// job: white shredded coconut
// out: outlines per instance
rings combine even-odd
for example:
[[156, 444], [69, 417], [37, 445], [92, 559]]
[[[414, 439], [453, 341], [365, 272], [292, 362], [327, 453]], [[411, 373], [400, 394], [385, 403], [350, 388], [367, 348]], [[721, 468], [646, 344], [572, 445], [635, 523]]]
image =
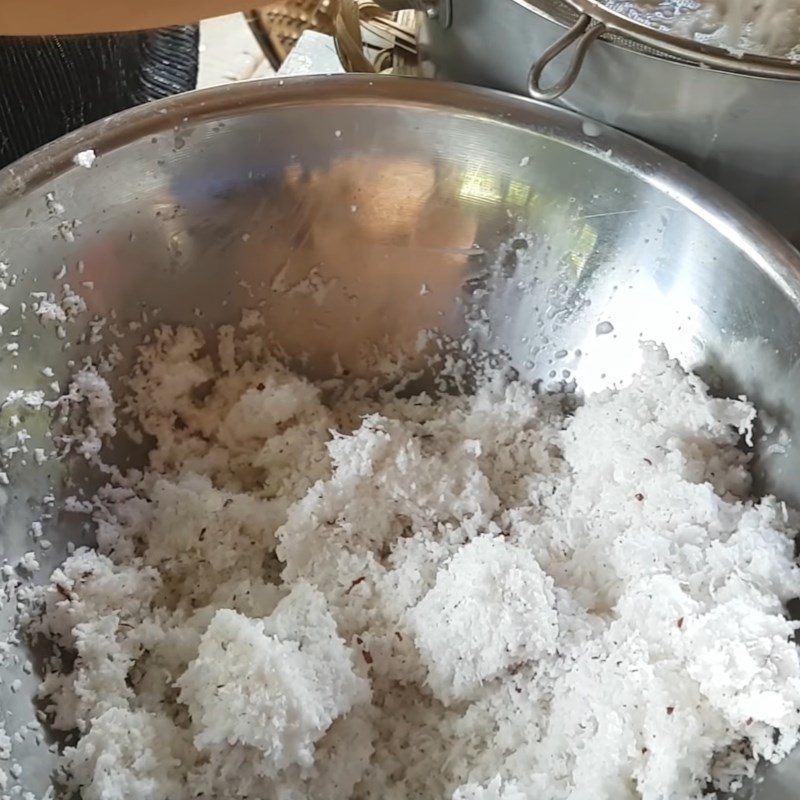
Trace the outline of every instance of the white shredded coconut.
[[[57, 224], [57, 229], [59, 234], [65, 242], [71, 243], [75, 241], [75, 230], [82, 222], [76, 218], [71, 220], [63, 220]], [[63, 213], [63, 205], [61, 209]]]
[[94, 149], [88, 149], [78, 152], [73, 158], [73, 162], [78, 166], [88, 169], [92, 167], [96, 159], [96, 155]]
[[37, 410], [41, 408], [45, 401], [45, 397], [44, 392], [37, 390], [28, 391], [22, 390], [12, 390], [7, 395], [1, 406], [4, 409], [20, 405], [24, 406], [30, 409]]
[[87, 366], [76, 373], [70, 385], [68, 393], [64, 399], [65, 403], [72, 409], [81, 408], [85, 413], [85, 419], [81, 420], [81, 433], [77, 442], [77, 450], [88, 459], [98, 455], [102, 446], [103, 438], [113, 436], [116, 432], [115, 406], [108, 383], [93, 366]]
[[501, 537], [490, 538], [481, 536], [464, 545], [439, 571], [433, 587], [409, 615], [410, 627], [428, 674], [427, 682], [436, 697], [446, 704], [469, 697], [475, 690], [515, 666], [537, 660], [555, 650], [558, 631], [552, 584], [530, 552], [510, 544]]
[[60, 202], [56, 201], [55, 196], [53, 192], [48, 192], [45, 196], [45, 200], [48, 211], [52, 215], [62, 215], [65, 211], [65, 207]]
[[22, 556], [17, 563], [17, 569], [28, 574], [34, 574], [40, 567], [40, 565], [32, 551], [28, 551]]
[[12, 747], [11, 740], [6, 731], [4, 724], [0, 723], [0, 760], [7, 760], [11, 757]]
[[324, 597], [308, 584], [298, 582], [267, 619], [253, 620], [228, 608], [216, 612], [201, 639], [197, 654], [176, 684], [181, 691], [178, 699], [188, 707], [196, 749], [223, 763], [232, 744], [260, 750], [264, 774], [274, 778], [292, 764], [310, 768], [314, 762], [314, 746], [336, 718], [348, 713], [355, 705], [369, 700], [369, 681], [355, 673], [351, 652], [340, 638]]
[[[72, 290], [69, 284], [64, 283], [62, 287], [62, 297], [58, 301], [54, 293], [36, 292], [30, 293], [33, 300], [33, 308], [39, 320], [43, 323], [51, 322], [59, 324], [74, 320], [77, 316], [86, 311], [86, 304], [83, 298]], [[66, 267], [63, 267], [63, 274], [66, 274]]]
[[154, 441], [146, 469], [125, 474], [109, 469], [110, 482], [91, 501], [73, 498], [66, 509], [94, 515], [98, 550], [77, 548], [53, 575], [35, 629], [72, 657], [51, 663], [40, 690], [53, 728], [78, 731], [77, 743], [62, 752], [63, 783], [86, 800], [215, 798], [312, 800], [701, 800], [709, 786], [725, 790], [752, 773], [758, 760], [779, 761], [797, 744], [800, 727], [800, 661], [783, 604], [800, 593], [800, 572], [794, 562], [792, 516], [775, 498], [750, 499], [749, 457], [737, 445], [751, 433], [755, 412], [747, 401], [717, 399], [659, 348], [645, 348], [643, 370], [628, 387], [595, 395], [570, 412], [574, 398], [538, 394], [528, 386], [491, 376], [470, 396], [437, 398], [314, 386], [271, 360], [255, 337], [222, 328], [216, 355], [194, 329], [157, 330], [128, 380], [129, 396], [117, 409], [107, 383], [89, 366], [76, 373], [65, 403], [79, 411], [71, 444], [96, 458], [123, 416]]

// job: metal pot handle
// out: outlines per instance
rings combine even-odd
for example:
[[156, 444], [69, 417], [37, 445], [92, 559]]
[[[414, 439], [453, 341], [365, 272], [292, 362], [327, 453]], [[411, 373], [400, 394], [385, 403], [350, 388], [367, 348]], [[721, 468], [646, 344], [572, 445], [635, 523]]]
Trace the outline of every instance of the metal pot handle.
[[[528, 76], [528, 93], [536, 100], [551, 101], [560, 97], [572, 86], [578, 75], [587, 51], [592, 42], [606, 30], [602, 23], [591, 25], [593, 18], [587, 14], [582, 14], [574, 25], [559, 39], [544, 52], [532, 66]], [[578, 42], [571, 62], [563, 77], [550, 88], [542, 88], [540, 84], [542, 73], [549, 63], [576, 41]]]

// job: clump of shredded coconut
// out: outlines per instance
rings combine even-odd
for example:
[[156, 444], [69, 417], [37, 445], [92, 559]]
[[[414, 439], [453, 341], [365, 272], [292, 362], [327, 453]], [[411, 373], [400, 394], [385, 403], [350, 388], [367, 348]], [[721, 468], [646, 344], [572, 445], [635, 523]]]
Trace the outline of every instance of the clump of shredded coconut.
[[108, 383], [93, 366], [86, 366], [75, 374], [63, 403], [73, 415], [80, 414], [74, 426], [79, 435], [69, 435], [65, 437], [65, 442], [68, 446], [74, 443], [78, 452], [88, 459], [98, 455], [102, 447], [104, 438], [113, 436], [116, 432], [116, 423], [115, 406]]
[[89, 366], [77, 373], [69, 391], [78, 452], [96, 459], [124, 416], [153, 441], [147, 469], [114, 476], [90, 503], [97, 529], [97, 550], [77, 549], [53, 575], [34, 629], [70, 657], [53, 660], [40, 690], [53, 728], [77, 731], [77, 742], [62, 752], [62, 782], [88, 800], [185, 800], [196, 798], [546, 800], [700, 800], [709, 788], [732, 788], [762, 760], [779, 761], [797, 744], [800, 727], [800, 661], [784, 603], [800, 593], [790, 513], [774, 498], [750, 499], [749, 458], [738, 445], [750, 435], [755, 413], [747, 401], [718, 399], [659, 348], [646, 347], [642, 372], [626, 387], [589, 397], [574, 413], [565, 399], [490, 375], [472, 395], [431, 398], [327, 385], [325, 391], [279, 365], [251, 332], [223, 328], [214, 353], [196, 330], [164, 328], [143, 347], [124, 403], [117, 409], [107, 383]]
[[[355, 705], [367, 703], [370, 693], [368, 680], [354, 672], [351, 653], [339, 636], [323, 595], [306, 583], [298, 583], [266, 620], [253, 620], [228, 608], [217, 611], [201, 639], [197, 656], [178, 680], [179, 700], [189, 708], [196, 749], [211, 753], [221, 750], [224, 757], [230, 744], [240, 744], [257, 749], [262, 754], [264, 775], [274, 778], [290, 765], [314, 766], [314, 746], [336, 718], [347, 714]], [[216, 693], [207, 691], [211, 685], [218, 687]]]
[[464, 698], [494, 678], [506, 673], [514, 666], [537, 660], [555, 650], [558, 629], [551, 583], [530, 551], [507, 543], [503, 538], [479, 536], [463, 546], [439, 571], [434, 586], [410, 612], [409, 620], [416, 644], [428, 673], [427, 682], [435, 696], [445, 704]]
[[92, 167], [96, 159], [96, 152], [92, 149], [88, 149], [79, 152], [73, 157], [73, 161], [76, 165], [87, 169]]

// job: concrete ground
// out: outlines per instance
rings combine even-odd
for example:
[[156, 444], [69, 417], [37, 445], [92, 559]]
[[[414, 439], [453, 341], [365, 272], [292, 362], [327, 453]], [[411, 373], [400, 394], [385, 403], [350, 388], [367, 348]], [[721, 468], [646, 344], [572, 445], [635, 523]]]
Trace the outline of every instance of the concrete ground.
[[198, 89], [221, 84], [274, 75], [274, 71], [263, 55], [243, 15], [239, 13], [202, 21], [200, 31], [200, 57]]

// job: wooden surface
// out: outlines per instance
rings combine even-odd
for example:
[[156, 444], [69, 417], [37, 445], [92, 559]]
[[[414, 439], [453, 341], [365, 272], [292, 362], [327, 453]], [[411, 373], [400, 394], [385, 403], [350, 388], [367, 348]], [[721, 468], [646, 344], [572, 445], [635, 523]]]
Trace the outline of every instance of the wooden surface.
[[[180, 24], [189, 24], [218, 15], [245, 10], [253, 6], [252, 0], [171, 0], [0, 0], [0, 35], [42, 35], [104, 32], [149, 29]], [[259, 5], [269, 5], [277, 0], [259, 0]]]

